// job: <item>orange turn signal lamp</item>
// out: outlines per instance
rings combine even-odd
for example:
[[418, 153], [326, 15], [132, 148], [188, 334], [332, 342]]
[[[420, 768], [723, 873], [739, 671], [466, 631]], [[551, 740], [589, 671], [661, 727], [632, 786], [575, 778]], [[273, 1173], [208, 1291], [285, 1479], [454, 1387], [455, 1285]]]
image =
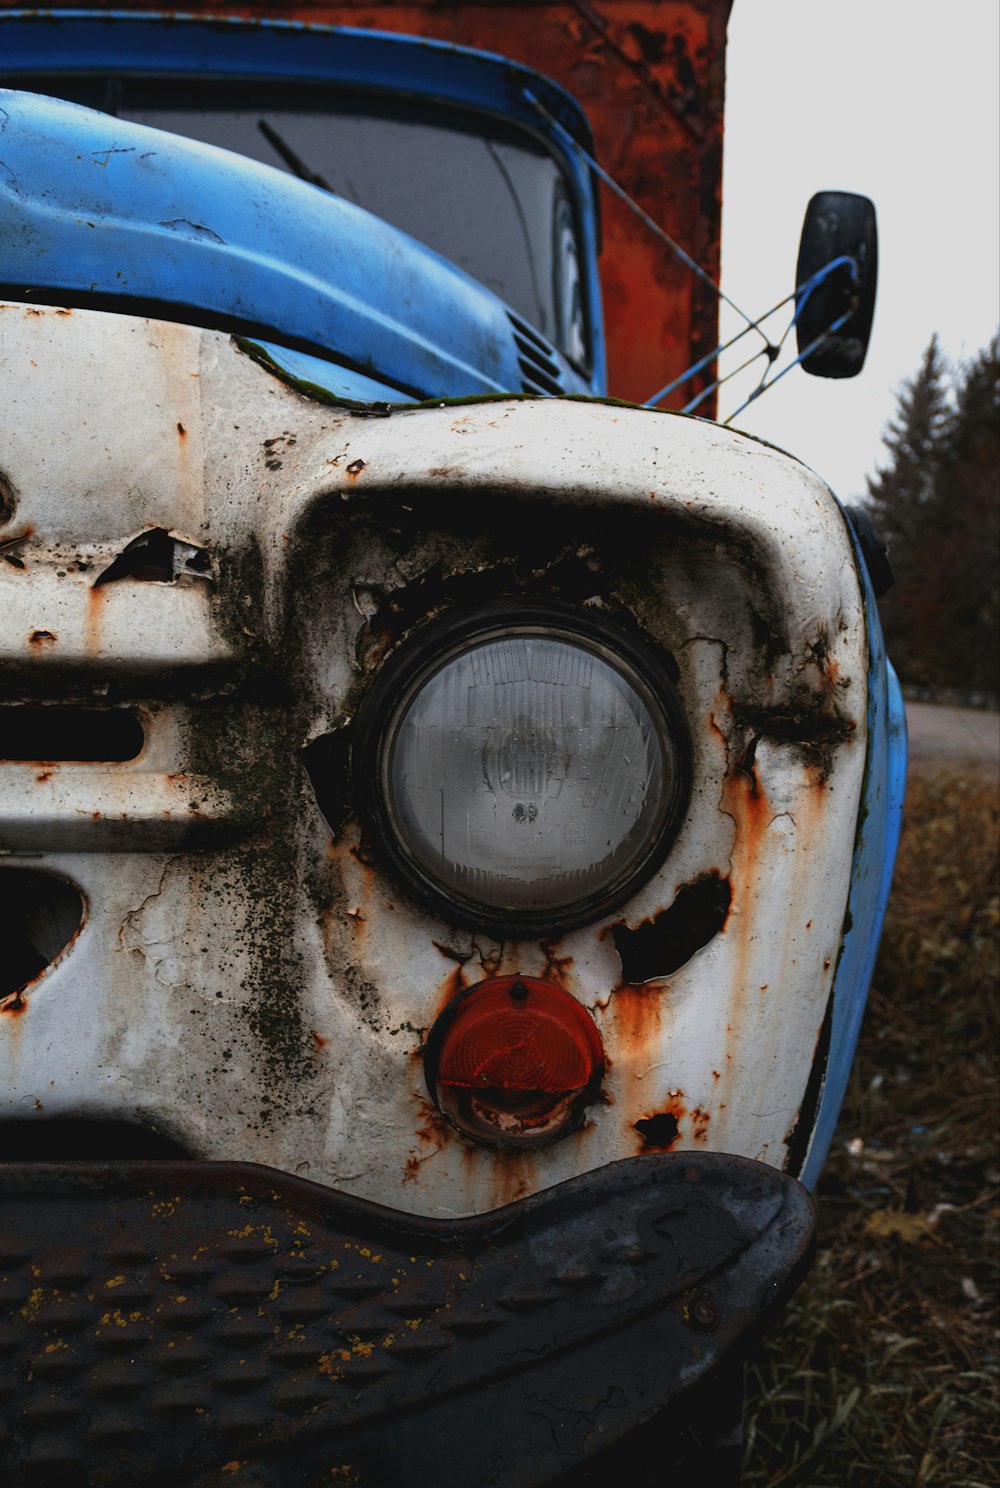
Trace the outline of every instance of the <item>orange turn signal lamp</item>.
[[436, 1104], [458, 1129], [480, 1141], [519, 1146], [548, 1141], [580, 1124], [585, 1106], [596, 1097], [604, 1074], [604, 1052], [596, 1025], [581, 1004], [553, 982], [525, 976], [505, 976], [484, 980], [454, 1000], [439, 1017], [428, 1039], [426, 1066], [428, 1086]]

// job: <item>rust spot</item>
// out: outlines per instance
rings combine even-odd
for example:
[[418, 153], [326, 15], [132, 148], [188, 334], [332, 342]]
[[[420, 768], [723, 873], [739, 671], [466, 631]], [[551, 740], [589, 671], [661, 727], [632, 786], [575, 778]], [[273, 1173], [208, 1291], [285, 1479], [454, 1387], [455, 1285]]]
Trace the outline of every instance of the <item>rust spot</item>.
[[712, 1115], [699, 1106], [691, 1112], [692, 1136], [695, 1142], [703, 1143], [707, 1141], [708, 1130]]
[[466, 990], [467, 985], [464, 977], [462, 965], [458, 965], [443, 981], [439, 986], [435, 1012], [435, 1018], [457, 997]]
[[638, 986], [626, 984], [615, 989], [611, 1002], [611, 1009], [613, 1013], [621, 1047], [624, 1053], [647, 1047], [647, 1042], [656, 1038], [660, 1027], [662, 1012], [661, 988], [653, 986]]
[[35, 777], [36, 783], [46, 783], [53, 777], [54, 770], [51, 768], [40, 771]]
[[414, 1182], [419, 1180], [422, 1165], [442, 1151], [447, 1141], [454, 1138], [457, 1134], [448, 1125], [432, 1103], [422, 1097], [418, 1097], [423, 1119], [415, 1131], [418, 1142], [428, 1150], [422, 1152], [411, 1149], [406, 1160], [403, 1177], [403, 1182]]
[[[538, 1187], [537, 1165], [531, 1152], [506, 1150], [489, 1153], [488, 1160], [490, 1165], [488, 1171], [490, 1186], [487, 1200], [483, 1207], [492, 1209], [504, 1207], [524, 1198]], [[464, 1181], [469, 1190], [473, 1191], [483, 1176], [484, 1152], [480, 1147], [463, 1143], [461, 1154]]]
[[724, 928], [729, 912], [732, 896], [730, 882], [715, 869], [701, 876], [679, 888], [671, 905], [633, 929], [621, 921], [610, 929], [622, 965], [623, 978], [627, 983], [639, 984], [672, 974], [688, 961]]
[[418, 1097], [421, 1108], [422, 1121], [415, 1131], [418, 1140], [426, 1146], [433, 1144], [441, 1144], [443, 1140], [454, 1135], [454, 1131], [434, 1105], [425, 1097]]
[[734, 818], [737, 828], [737, 846], [746, 865], [750, 868], [758, 858], [761, 836], [767, 831], [774, 814], [758, 774], [754, 760], [756, 740], [754, 740], [726, 780], [723, 796], [723, 806]]
[[366, 467], [366, 462], [361, 459], [357, 459], [347, 466], [347, 474], [353, 477], [357, 477]]
[[[36, 529], [34, 523], [27, 523], [18, 531], [7, 536], [0, 541], [0, 552], [6, 553], [11, 549], [19, 544], [28, 540], [35, 535]], [[4, 519], [9, 520], [9, 516]]]
[[515, 1159], [502, 1163], [494, 1169], [495, 1177], [494, 1195], [497, 1201], [496, 1208], [512, 1204], [526, 1197], [538, 1187], [538, 1183], [535, 1163], [529, 1154], [519, 1154]]
[[177, 432], [182, 439], [187, 437], [187, 431], [184, 425], [181, 421], [178, 421], [176, 425]]
[[728, 743], [726, 735], [716, 722], [714, 713], [710, 713], [708, 719], [708, 726], [710, 733], [714, 734], [723, 744], [724, 746]]
[[320, 1035], [317, 1031], [311, 1029], [311, 1037], [314, 1047], [318, 1051], [326, 1047], [329, 1042], [328, 1038]]
[[40, 629], [31, 632], [29, 636], [29, 644], [39, 648], [56, 643], [58, 638], [56, 633], [48, 630]]
[[85, 646], [88, 653], [95, 654], [100, 651], [101, 641], [101, 621], [104, 602], [106, 598], [106, 590], [91, 585], [87, 590], [87, 613], [85, 629]]
[[556, 949], [561, 941], [543, 942], [539, 946], [546, 958], [546, 963], [542, 976], [551, 980], [562, 986], [567, 990], [572, 990], [569, 986], [574, 959], [572, 955], [557, 956]]

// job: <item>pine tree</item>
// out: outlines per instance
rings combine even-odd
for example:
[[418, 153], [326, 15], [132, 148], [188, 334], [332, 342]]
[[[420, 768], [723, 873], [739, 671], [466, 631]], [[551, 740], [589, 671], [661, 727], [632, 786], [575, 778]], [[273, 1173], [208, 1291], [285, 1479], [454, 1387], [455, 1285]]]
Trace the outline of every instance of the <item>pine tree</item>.
[[935, 334], [931, 339], [916, 375], [904, 382], [897, 396], [897, 411], [883, 438], [890, 460], [868, 480], [868, 503], [877, 528], [886, 543], [897, 582], [881, 605], [888, 650], [905, 681], [928, 682], [922, 662], [927, 641], [923, 614], [927, 567], [923, 542], [936, 504], [942, 441], [949, 424], [950, 406], [945, 386], [946, 366]]
[[1000, 624], [1000, 337], [951, 377], [933, 336], [916, 375], [901, 386], [897, 411], [884, 437], [890, 459], [868, 482], [868, 500], [874, 520], [888, 543], [897, 583], [881, 605], [888, 649], [904, 681], [942, 691], [997, 697]]
[[960, 371], [957, 381], [955, 406], [942, 446], [938, 468], [933, 539], [936, 545], [937, 610], [947, 622], [936, 636], [931, 658], [932, 672], [941, 678], [952, 677], [961, 689], [996, 697], [1000, 667], [1000, 410], [1000, 338], [996, 337]]

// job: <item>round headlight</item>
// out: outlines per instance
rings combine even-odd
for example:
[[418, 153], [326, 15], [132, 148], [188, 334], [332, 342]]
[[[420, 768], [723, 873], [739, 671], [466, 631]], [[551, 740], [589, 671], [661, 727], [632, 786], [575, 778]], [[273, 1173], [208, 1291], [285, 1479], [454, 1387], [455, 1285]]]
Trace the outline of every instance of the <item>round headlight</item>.
[[582, 617], [571, 621], [521, 612], [427, 627], [416, 647], [399, 653], [386, 665], [363, 716], [359, 753], [362, 813], [394, 866], [414, 892], [448, 918], [509, 936], [582, 924], [624, 899], [654, 870], [679, 823], [687, 795], [687, 733], [678, 699], [659, 661], [625, 633]]

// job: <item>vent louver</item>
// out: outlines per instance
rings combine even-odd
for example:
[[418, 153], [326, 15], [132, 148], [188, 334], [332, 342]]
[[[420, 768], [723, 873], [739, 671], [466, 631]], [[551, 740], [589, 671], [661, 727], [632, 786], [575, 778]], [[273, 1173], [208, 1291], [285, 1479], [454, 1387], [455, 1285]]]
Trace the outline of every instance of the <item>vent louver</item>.
[[538, 333], [508, 310], [508, 316], [513, 329], [524, 393], [543, 395], [558, 395], [565, 391], [561, 370], [554, 358], [553, 348]]

